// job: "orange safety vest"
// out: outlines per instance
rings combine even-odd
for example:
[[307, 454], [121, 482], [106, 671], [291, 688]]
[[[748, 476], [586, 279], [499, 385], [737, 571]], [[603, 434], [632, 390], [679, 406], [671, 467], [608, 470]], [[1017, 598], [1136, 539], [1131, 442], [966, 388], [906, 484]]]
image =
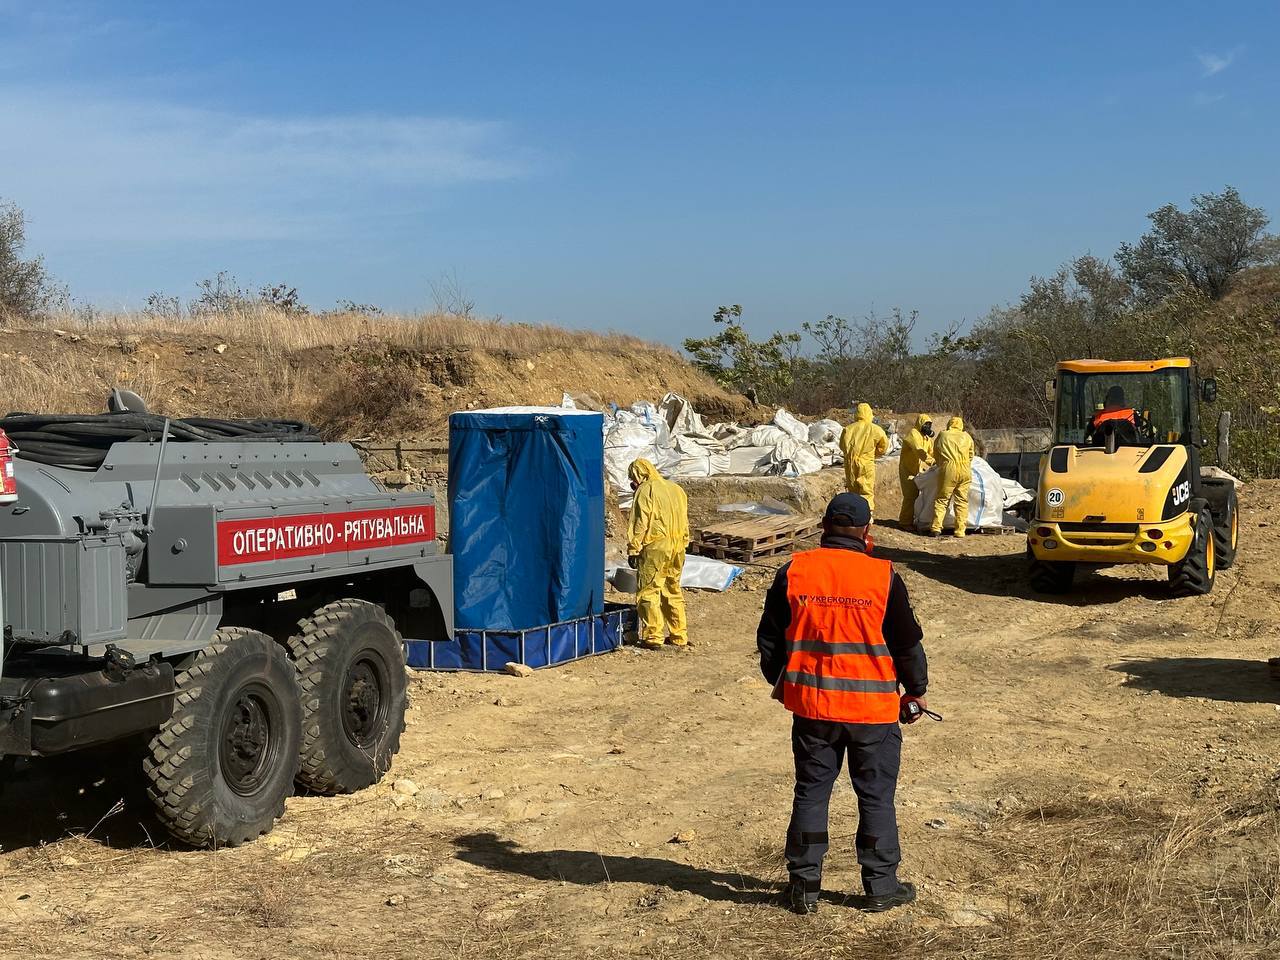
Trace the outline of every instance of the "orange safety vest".
[[821, 548], [794, 555], [788, 573], [788, 597], [792, 617], [786, 633], [788, 656], [782, 680], [782, 701], [790, 711], [806, 718], [845, 723], [879, 724], [897, 722], [899, 715], [898, 679], [892, 658], [882, 633], [893, 572], [891, 563], [853, 550]]
[[1096, 429], [1106, 422], [1127, 420], [1136, 426], [1136, 414], [1135, 410], [1131, 408], [1108, 411], [1100, 411], [1093, 416], [1092, 423], [1092, 427]]

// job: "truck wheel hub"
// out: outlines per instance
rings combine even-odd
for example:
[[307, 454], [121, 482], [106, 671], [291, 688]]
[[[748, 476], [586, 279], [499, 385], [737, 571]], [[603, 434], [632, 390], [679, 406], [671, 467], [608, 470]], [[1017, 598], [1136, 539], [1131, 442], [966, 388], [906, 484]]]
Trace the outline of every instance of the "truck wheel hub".
[[272, 712], [266, 696], [257, 689], [245, 688], [234, 701], [227, 713], [222, 732], [220, 764], [224, 779], [234, 792], [247, 796], [257, 791], [271, 771], [275, 745], [272, 733]]
[[386, 710], [381, 673], [374, 662], [367, 658], [362, 658], [353, 663], [347, 672], [344, 685], [345, 695], [343, 722], [345, 732], [352, 742], [361, 747], [371, 746], [377, 739], [384, 723]]

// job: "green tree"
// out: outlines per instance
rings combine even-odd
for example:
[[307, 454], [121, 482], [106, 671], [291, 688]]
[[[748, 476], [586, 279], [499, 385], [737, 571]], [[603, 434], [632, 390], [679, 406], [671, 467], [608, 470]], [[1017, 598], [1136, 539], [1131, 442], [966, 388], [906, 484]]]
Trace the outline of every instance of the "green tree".
[[1206, 193], [1192, 199], [1192, 209], [1187, 213], [1169, 203], [1148, 215], [1153, 227], [1135, 244], [1123, 243], [1115, 256], [1136, 296], [1145, 304], [1157, 303], [1182, 287], [1190, 287], [1212, 300], [1219, 300], [1226, 293], [1234, 277], [1248, 267], [1274, 261], [1280, 253], [1280, 239], [1265, 231], [1270, 219], [1263, 209], [1246, 205], [1235, 188], [1228, 186], [1219, 194]]
[[26, 222], [22, 211], [12, 203], [0, 201], [0, 315], [9, 314], [20, 317], [30, 317], [65, 304], [67, 300], [66, 289], [54, 281], [48, 274], [41, 256], [25, 260], [22, 256], [26, 240], [25, 230]]
[[1111, 359], [1145, 353], [1148, 337], [1144, 330], [1129, 323], [1129, 287], [1110, 264], [1087, 254], [1065, 265], [1050, 277], [1032, 277], [1029, 289], [1015, 306], [994, 309], [977, 324], [966, 343], [976, 357], [979, 399], [989, 422], [1017, 423], [1049, 422], [1052, 407], [1044, 398], [1043, 385], [1060, 359], [1084, 357]]
[[707, 338], [687, 338], [683, 344], [694, 365], [709, 374], [723, 385], [766, 403], [779, 402], [793, 383], [801, 338], [799, 334], [776, 332], [764, 340], [753, 340], [741, 323], [743, 306], [736, 304], [730, 306], [719, 306], [712, 320], [723, 328], [717, 333]]

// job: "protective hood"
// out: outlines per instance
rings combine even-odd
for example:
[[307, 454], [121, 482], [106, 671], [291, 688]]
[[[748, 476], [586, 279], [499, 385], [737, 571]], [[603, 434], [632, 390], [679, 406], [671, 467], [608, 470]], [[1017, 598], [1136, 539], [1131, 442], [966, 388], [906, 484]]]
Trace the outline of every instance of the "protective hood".
[[963, 419], [959, 416], [953, 416], [948, 423], [947, 429], [952, 430], [963, 430], [964, 426]]
[[919, 414], [915, 423], [915, 429], [922, 430], [928, 424], [932, 423], [932, 417], [927, 414]]
[[638, 458], [630, 465], [628, 473], [630, 480], [638, 485], [654, 480], [659, 479], [660, 475], [654, 464], [646, 458]]
[[864, 402], [858, 404], [855, 411], [855, 420], [859, 422], [870, 422], [873, 418], [873, 412], [871, 406]]

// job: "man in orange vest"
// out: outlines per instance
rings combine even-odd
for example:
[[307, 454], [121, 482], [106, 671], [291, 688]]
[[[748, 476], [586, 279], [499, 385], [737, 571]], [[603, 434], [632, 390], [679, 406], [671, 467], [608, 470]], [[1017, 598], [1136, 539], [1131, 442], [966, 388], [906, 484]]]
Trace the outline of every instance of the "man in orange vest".
[[866, 544], [872, 509], [861, 495], [842, 492], [827, 505], [820, 548], [796, 554], [778, 573], [768, 592], [757, 636], [762, 672], [793, 717], [792, 741], [796, 775], [793, 809], [786, 842], [790, 907], [798, 913], [815, 913], [821, 888], [822, 864], [828, 848], [828, 811], [831, 792], [847, 757], [859, 810], [856, 850], [865, 894], [856, 900], [863, 911], [882, 912], [911, 902], [915, 897], [914, 885], [897, 880], [900, 853], [894, 801], [902, 742], [899, 720], [913, 724], [926, 708], [927, 666], [920, 629], [903, 582], [888, 561], [868, 555]]
[[1114, 384], [1107, 392], [1103, 405], [1091, 419], [1086, 438], [1086, 445], [1101, 445], [1105, 442], [1106, 430], [1114, 431], [1119, 442], [1125, 444], [1136, 444], [1138, 440], [1139, 424], [1136, 410], [1127, 406], [1123, 388]]

